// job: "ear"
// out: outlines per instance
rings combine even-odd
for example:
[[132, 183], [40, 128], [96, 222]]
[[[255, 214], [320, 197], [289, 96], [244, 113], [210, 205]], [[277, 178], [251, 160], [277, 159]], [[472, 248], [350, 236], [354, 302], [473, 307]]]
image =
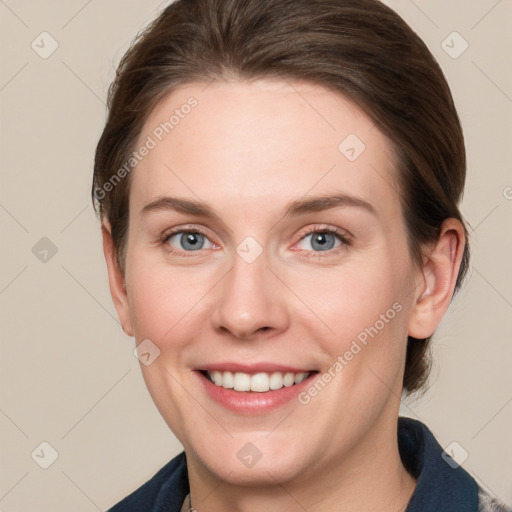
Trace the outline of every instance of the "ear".
[[431, 248], [422, 269], [418, 280], [420, 284], [416, 287], [413, 308], [409, 323], [409, 336], [419, 339], [424, 339], [432, 335], [440, 323], [451, 302], [466, 242], [464, 229], [460, 221], [450, 217], [442, 225], [439, 238]]
[[129, 336], [133, 336], [133, 330], [129, 310], [129, 306], [127, 292], [124, 279], [124, 273], [119, 267], [115, 253], [115, 249], [109, 222], [105, 221], [102, 224], [103, 250], [107, 266], [110, 291], [123, 331]]

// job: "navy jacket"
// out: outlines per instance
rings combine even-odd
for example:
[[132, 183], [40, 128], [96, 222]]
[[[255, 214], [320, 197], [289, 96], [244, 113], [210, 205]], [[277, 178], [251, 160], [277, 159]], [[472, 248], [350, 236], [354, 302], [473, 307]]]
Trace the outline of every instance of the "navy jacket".
[[[399, 417], [398, 422], [398, 440], [399, 450], [404, 466], [417, 480], [417, 485], [405, 512], [507, 512], [510, 511], [482, 490], [468, 473], [447, 456], [428, 428], [420, 422], [409, 418]], [[111, 512], [180, 512], [184, 500], [189, 491], [185, 453], [183, 452], [168, 463], [151, 479], [108, 511]]]

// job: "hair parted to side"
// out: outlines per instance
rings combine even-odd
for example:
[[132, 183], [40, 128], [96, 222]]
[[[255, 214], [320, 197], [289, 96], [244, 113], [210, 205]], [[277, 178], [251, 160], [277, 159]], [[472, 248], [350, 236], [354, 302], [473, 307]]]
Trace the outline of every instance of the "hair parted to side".
[[[104, 187], [127, 160], [134, 148], [146, 120], [156, 104], [174, 88], [187, 83], [220, 80], [249, 80], [264, 78], [305, 81], [328, 88], [353, 101], [373, 119], [391, 143], [397, 169], [400, 197], [412, 260], [419, 265], [424, 261], [426, 245], [437, 240], [442, 222], [451, 217], [462, 221], [467, 239], [468, 234], [458, 206], [463, 194], [466, 170], [466, 159], [463, 134], [448, 84], [437, 62], [423, 42], [397, 14], [378, 0], [177, 0], [166, 8], [136, 39], [121, 61], [108, 95], [108, 118], [96, 151], [92, 191], [93, 203], [101, 219], [109, 222], [120, 268], [124, 271], [131, 173], [112, 187]], [[411, 393], [425, 388], [430, 368], [429, 339], [419, 340], [409, 337], [404, 378], [404, 391]], [[469, 247], [467, 242], [455, 289], [459, 288], [469, 266]]]

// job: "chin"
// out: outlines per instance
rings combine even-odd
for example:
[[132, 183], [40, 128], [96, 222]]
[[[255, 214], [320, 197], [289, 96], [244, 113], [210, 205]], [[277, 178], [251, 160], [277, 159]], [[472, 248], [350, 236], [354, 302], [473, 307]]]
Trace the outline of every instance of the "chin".
[[[186, 449], [187, 457], [191, 454], [211, 473], [218, 478], [235, 485], [239, 485], [251, 487], [274, 485], [278, 482], [283, 483], [299, 478], [307, 472], [311, 465], [308, 461], [307, 453], [304, 449], [304, 443], [299, 447], [289, 437], [283, 442], [283, 436], [264, 438], [269, 434], [260, 432], [256, 434], [239, 435], [228, 443], [216, 444], [214, 450], [206, 450], [207, 446], [203, 444], [199, 450]], [[310, 441], [310, 450], [312, 450], [312, 445]], [[216, 442], [212, 440], [212, 444]]]

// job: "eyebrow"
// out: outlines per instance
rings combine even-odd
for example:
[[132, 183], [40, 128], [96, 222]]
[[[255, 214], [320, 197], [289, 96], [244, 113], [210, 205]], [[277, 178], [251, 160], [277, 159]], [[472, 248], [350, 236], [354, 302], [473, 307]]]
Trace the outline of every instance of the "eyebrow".
[[351, 195], [343, 194], [333, 195], [323, 196], [301, 199], [290, 203], [283, 211], [283, 217], [321, 211], [339, 207], [354, 207], [363, 209], [376, 216], [378, 215], [374, 207], [369, 202]]
[[201, 217], [218, 219], [218, 217], [207, 203], [174, 197], [166, 196], [157, 199], [144, 206], [141, 211], [143, 215], [154, 211], [169, 210]]
[[[362, 209], [376, 216], [378, 215], [374, 207], [368, 202], [360, 198], [351, 195], [343, 194], [337, 194], [300, 199], [292, 202], [287, 205], [282, 212], [282, 217], [296, 216], [313, 212], [317, 212], [340, 207], [354, 207]], [[175, 197], [166, 196], [157, 199], [144, 206], [141, 211], [142, 215], [155, 211], [168, 210], [200, 217], [211, 219], [220, 220], [219, 216], [215, 213], [212, 207], [206, 203], [198, 201]]]

